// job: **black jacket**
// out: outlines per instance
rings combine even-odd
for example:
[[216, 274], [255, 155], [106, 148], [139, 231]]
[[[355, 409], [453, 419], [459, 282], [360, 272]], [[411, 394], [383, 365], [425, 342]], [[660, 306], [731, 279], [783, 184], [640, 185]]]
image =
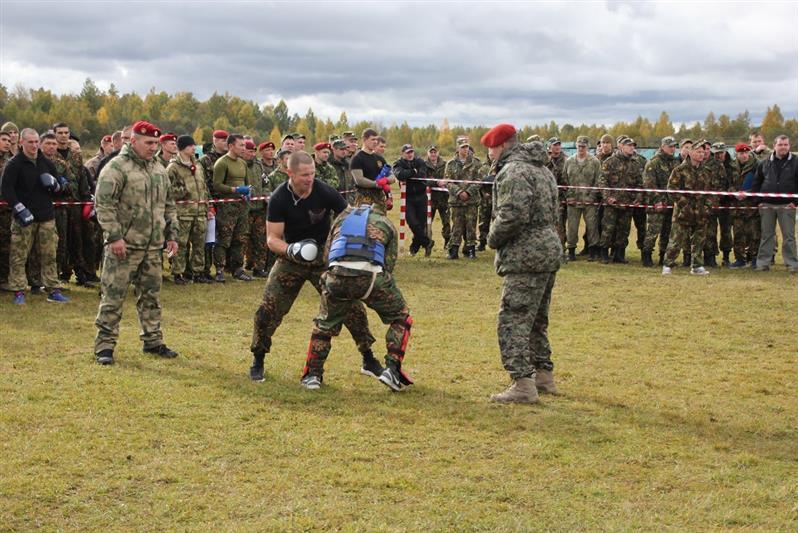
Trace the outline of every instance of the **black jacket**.
[[[777, 159], [774, 154], [758, 163], [754, 184], [752, 188], [752, 192], [798, 194], [798, 158], [789, 152], [785, 159]], [[781, 198], [760, 198], [759, 203], [781, 204], [798, 203], [797, 199]]]
[[33, 214], [35, 222], [46, 222], [54, 219], [54, 209], [50, 191], [41, 186], [40, 175], [47, 172], [56, 177], [55, 165], [39, 151], [35, 163], [21, 152], [10, 159], [3, 169], [1, 190], [3, 198], [13, 210], [14, 204], [21, 203]]
[[401, 182], [405, 182], [408, 198], [422, 195], [426, 196], [426, 188], [431, 182], [417, 180], [411, 178], [426, 178], [427, 167], [425, 161], [417, 157], [409, 161], [403, 158], [398, 159], [394, 164], [392, 170], [395, 177]]

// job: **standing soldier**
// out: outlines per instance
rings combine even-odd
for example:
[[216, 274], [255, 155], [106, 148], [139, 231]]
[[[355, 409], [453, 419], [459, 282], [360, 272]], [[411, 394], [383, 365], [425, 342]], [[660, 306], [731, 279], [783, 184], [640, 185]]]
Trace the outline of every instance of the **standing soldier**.
[[[9, 250], [11, 239], [10, 229], [12, 220], [11, 209], [9, 205], [0, 205], [0, 288], [5, 289], [7, 285], [9, 270]], [[11, 135], [6, 131], [0, 131], [0, 182], [3, 170], [6, 164], [13, 156], [11, 152]]]
[[267, 175], [278, 168], [279, 166], [275, 157], [275, 146], [273, 142], [269, 141], [264, 141], [257, 147], [261, 153], [260, 163], [263, 169], [265, 175]]
[[160, 144], [160, 148], [156, 154], [156, 157], [161, 164], [166, 168], [172, 160], [176, 157], [178, 149], [176, 142], [177, 136], [171, 132], [160, 136], [159, 140]]
[[[177, 202], [176, 212], [179, 225], [179, 251], [173, 258], [172, 269], [173, 279], [176, 285], [184, 285], [192, 280], [198, 283], [211, 283], [211, 280], [203, 275], [206, 226], [206, 220], [213, 216], [209, 203], [210, 197], [203, 175], [195, 156], [195, 140], [186, 134], [177, 138], [176, 145], [178, 152], [167, 167], [167, 172], [174, 198]], [[190, 265], [192, 277], [185, 276], [187, 261]]]
[[[737, 208], [732, 211], [734, 263], [730, 264], [729, 268], [733, 269], [744, 268], [748, 262], [755, 266], [761, 230], [756, 198], [733, 201], [732, 205]], [[751, 152], [751, 147], [743, 142], [735, 145], [736, 157], [732, 164], [732, 171], [730, 185], [730, 192], [749, 192], [753, 186], [758, 162]]]
[[98, 168], [101, 160], [113, 150], [112, 145], [112, 135], [105, 135], [101, 140], [100, 147], [96, 155], [88, 160], [84, 164], [90, 174], [92, 181], [95, 183], [98, 175]]
[[465, 237], [464, 256], [470, 259], [476, 259], [476, 226], [480, 193], [480, 174], [481, 164], [478, 159], [473, 156], [470, 145], [467, 139], [461, 139], [458, 143], [457, 151], [454, 158], [446, 164], [445, 173], [446, 186], [449, 191], [449, 210], [451, 214], [452, 230], [448, 248], [448, 259], [455, 260], [459, 258], [458, 251], [461, 241]]
[[[626, 263], [625, 252], [631, 227], [632, 211], [629, 207], [639, 205], [642, 199], [642, 193], [635, 193], [624, 191], [606, 190], [602, 192], [606, 203], [602, 220], [601, 249], [602, 262], [606, 264], [610, 262], [609, 249], [613, 247], [612, 258], [613, 263]], [[635, 140], [624, 136], [620, 141], [618, 152], [605, 160], [602, 167], [601, 187], [618, 188], [642, 188], [642, 168], [635, 154]]]
[[[692, 267], [691, 275], [709, 275], [708, 271], [703, 267], [702, 256], [707, 220], [711, 204], [710, 196], [697, 194], [676, 194], [671, 195], [674, 199], [674, 208], [672, 228], [672, 234], [667, 248], [665, 262], [662, 271], [662, 275], [669, 275], [681, 250], [691, 250]], [[692, 144], [685, 161], [673, 170], [668, 183], [668, 190], [707, 191], [709, 184], [709, 176], [701, 164], [708, 156], [708, 141], [701, 140]]]
[[[575, 250], [578, 242], [580, 222], [584, 217], [587, 237], [586, 245], [589, 253], [589, 261], [595, 261], [599, 255], [599, 238], [597, 216], [597, 207], [592, 204], [600, 202], [600, 192], [595, 189], [584, 189], [570, 188], [565, 191], [567, 207], [567, 237], [568, 259], [572, 261], [576, 261], [576, 254]], [[589, 154], [589, 139], [585, 136], [578, 136], [577, 141], [577, 153], [566, 160], [562, 173], [564, 181], [573, 186], [592, 187], [597, 187], [601, 177], [601, 163], [597, 158]]]
[[287, 165], [288, 159], [292, 153], [281, 149], [277, 154], [277, 159], [278, 168], [272, 172], [267, 177], [268, 187], [271, 192], [275, 191], [277, 187], [288, 180]]
[[329, 162], [333, 167], [336, 173], [337, 179], [339, 184], [337, 189], [351, 206], [354, 203], [355, 195], [355, 190], [354, 183], [349, 166], [350, 162], [348, 156], [348, 143], [342, 139], [337, 139], [331, 142], [332, 152], [332, 158]]
[[[636, 245], [638, 249], [642, 251], [646, 234], [647, 224], [646, 225], [647, 213], [645, 207], [640, 206], [632, 208], [632, 220], [634, 224], [636, 233]], [[647, 163], [646, 157], [636, 151], [636, 147], [633, 155], [638, 160], [641, 173], [641, 184], [642, 182], [642, 173]]]
[[305, 151], [306, 137], [305, 135], [298, 132], [297, 132], [290, 134], [294, 140], [294, 151]]
[[515, 128], [508, 124], [500, 124], [487, 132], [481, 139], [482, 144], [489, 148], [489, 157], [494, 161], [497, 172], [494, 184], [493, 206], [494, 217], [487, 244], [496, 251], [496, 271], [503, 281], [497, 333], [502, 363], [513, 382], [504, 392], [492, 396], [491, 401], [502, 403], [537, 403], [538, 392], [555, 393], [551, 348], [547, 337], [548, 313], [552, 291], [563, 252], [556, 228], [558, 221], [558, 192], [554, 176], [544, 167], [546, 155], [542, 142], [518, 145]]
[[754, 131], [749, 136], [749, 143], [752, 148], [752, 153], [758, 161], [766, 160], [772, 154], [772, 150], [767, 147], [762, 134], [758, 131]]
[[448, 191], [436, 190], [437, 189], [445, 189], [444, 175], [445, 173], [446, 163], [439, 155], [438, 147], [433, 145], [429, 147], [426, 160], [427, 174], [428, 178], [432, 178], [438, 181], [428, 183], [433, 189], [431, 193], [432, 199], [432, 219], [433, 221], [436, 213], [440, 215], [442, 230], [442, 236], [444, 240], [444, 248], [448, 250], [451, 232], [450, 219], [448, 209], [448, 200], [449, 196]]
[[[653, 267], [652, 255], [658, 238], [659, 240], [659, 266], [663, 266], [671, 230], [672, 218], [672, 210], [666, 193], [646, 193], [646, 204], [654, 206], [654, 210], [648, 214], [646, 231], [642, 254], [642, 264], [646, 267]], [[643, 178], [643, 188], [648, 189], [656, 189], [663, 190], [667, 188], [669, 178], [673, 170], [679, 164], [674, 155], [676, 150], [676, 140], [671, 135], [663, 138], [659, 149], [645, 167]]]
[[[247, 265], [252, 271], [252, 278], [267, 278], [268, 257], [267, 250], [266, 216], [267, 200], [260, 199], [249, 201], [249, 237], [247, 241], [246, 254]], [[268, 196], [270, 190], [265, 184], [265, 174], [261, 163], [256, 156], [256, 148], [253, 141], [245, 141], [245, 152], [243, 157], [247, 165], [247, 182], [252, 188], [252, 197], [258, 197]]]
[[[214, 166], [217, 160], [227, 152], [227, 138], [230, 134], [224, 130], [215, 130], [212, 135], [212, 149], [202, 155], [199, 162], [203, 170], [207, 188], [213, 199], [218, 197], [213, 188], [213, 178]], [[212, 280], [211, 273], [211, 267], [214, 261], [214, 244], [205, 244], [205, 256], [203, 274], [203, 278]], [[217, 209], [213, 207], [214, 213]]]
[[178, 251], [177, 241], [178, 221], [170, 182], [163, 167], [154, 157], [161, 132], [156, 126], [144, 121], [134, 123], [131, 143], [123, 146], [119, 154], [104, 167], [98, 179], [96, 201], [97, 218], [103, 229], [106, 248], [102, 272], [102, 295], [96, 320], [97, 332], [94, 350], [97, 363], [107, 366], [114, 363], [113, 353], [117, 342], [123, 302], [129, 285], [133, 283], [144, 351], [164, 358], [173, 358], [179, 355], [164, 344], [161, 323], [160, 293], [162, 282], [162, 256], [165, 239], [167, 253], [173, 257]]
[[480, 171], [481, 180], [491, 183], [481, 185], [480, 190], [479, 219], [478, 225], [479, 235], [479, 240], [478, 251], [485, 251], [492, 217], [492, 184], [494, 177], [492, 170], [492, 162], [488, 156]]
[[558, 207], [559, 211], [558, 220], [558, 233], [561, 239], [561, 245], [565, 248], [566, 238], [567, 210], [565, 206], [566, 196], [566, 189], [563, 187], [569, 184], [564, 180], [563, 170], [567, 157], [562, 150], [561, 140], [557, 137], [553, 137], [548, 140], [548, 161], [546, 166], [552, 173], [555, 177], [558, 188], [558, 192], [559, 202]]
[[[718, 267], [716, 257], [719, 250], [723, 253], [722, 265], [727, 267], [730, 263], [729, 257], [732, 247], [732, 241], [729, 210], [721, 208], [729, 206], [729, 197], [725, 196], [712, 197], [715, 209], [710, 212], [704, 249], [704, 267]], [[704, 164], [711, 176], [710, 190], [728, 192], [731, 178], [731, 168], [725, 144], [720, 141], [711, 145], [709, 160]], [[720, 229], [720, 247], [718, 247], [717, 229]]]
[[328, 161], [331, 154], [331, 145], [327, 142], [321, 142], [314, 145], [314, 161], [316, 169], [316, 177], [325, 183], [338, 190], [339, 185], [335, 169], [332, 166]]
[[290, 153], [295, 150], [295, 141], [292, 134], [287, 134], [283, 136], [281, 142], [281, 146], [280, 151], [286, 151]]

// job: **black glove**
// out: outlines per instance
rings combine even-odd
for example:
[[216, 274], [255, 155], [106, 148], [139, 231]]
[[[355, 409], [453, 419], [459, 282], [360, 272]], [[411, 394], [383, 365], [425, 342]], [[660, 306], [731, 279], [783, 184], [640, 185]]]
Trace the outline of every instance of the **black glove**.
[[34, 217], [30, 211], [21, 203], [16, 203], [13, 208], [15, 216], [19, 219], [21, 226], [25, 227], [29, 225], [34, 222]]
[[303, 263], [312, 263], [318, 256], [318, 244], [312, 239], [306, 239], [301, 241], [289, 244], [286, 253], [287, 257], [296, 262]]

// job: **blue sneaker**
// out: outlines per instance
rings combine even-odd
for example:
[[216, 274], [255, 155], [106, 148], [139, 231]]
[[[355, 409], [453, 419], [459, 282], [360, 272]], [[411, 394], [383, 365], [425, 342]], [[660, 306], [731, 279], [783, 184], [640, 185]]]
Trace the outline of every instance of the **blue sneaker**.
[[13, 304], [18, 305], [23, 305], [26, 303], [25, 294], [23, 291], [16, 291], [15, 294], [13, 301]]
[[55, 289], [50, 292], [47, 298], [48, 303], [49, 302], [64, 303], [69, 302], [69, 298], [62, 295], [60, 289]]

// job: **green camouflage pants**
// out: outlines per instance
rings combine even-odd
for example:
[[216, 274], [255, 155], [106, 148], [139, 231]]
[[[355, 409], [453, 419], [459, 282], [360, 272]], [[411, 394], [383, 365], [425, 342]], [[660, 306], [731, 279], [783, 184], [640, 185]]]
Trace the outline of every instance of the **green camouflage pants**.
[[250, 268], [268, 270], [272, 263], [269, 259], [271, 254], [267, 245], [267, 228], [266, 211], [261, 212], [250, 212], [250, 234], [247, 249], [247, 263]]
[[759, 238], [757, 234], [761, 232], [760, 223], [759, 218], [750, 212], [743, 211], [734, 213], [732, 220], [733, 226], [733, 247], [735, 259], [746, 261], [750, 261], [756, 258], [758, 252]]
[[[290, 309], [304, 284], [308, 281], [320, 294], [322, 289], [321, 276], [325, 269], [323, 264], [307, 266], [294, 263], [284, 257], [278, 257], [267, 279], [262, 301], [254, 316], [254, 328], [251, 349], [253, 353], [270, 353], [273, 335]], [[369, 330], [365, 307], [360, 303], [350, 307], [346, 318], [343, 322], [354, 339], [359, 351], [366, 352], [375, 341]], [[319, 314], [325, 313], [323, 302]]]
[[503, 280], [497, 332], [502, 364], [513, 379], [525, 378], [534, 376], [536, 370], [552, 370], [554, 366], [551, 360], [551, 348], [547, 337], [548, 317], [552, 290], [555, 282], [556, 272], [507, 274]]
[[204, 265], [205, 235], [207, 222], [205, 216], [197, 216], [190, 218], [183, 218], [179, 219], [178, 253], [174, 256], [172, 264], [172, 271], [173, 275], [181, 275], [186, 272], [187, 261], [193, 274], [199, 274], [203, 271]]
[[[334, 268], [322, 275], [322, 303], [320, 312], [315, 320], [304, 374], [323, 375], [323, 367], [331, 349], [331, 337], [339, 335], [343, 323], [353, 312], [353, 307], [359, 307], [372, 283], [372, 275], [368, 273], [360, 273], [339, 267]], [[362, 302], [377, 313], [383, 323], [389, 325], [386, 335], [386, 365], [390, 360], [401, 364], [404, 357], [412, 323], [406, 303], [391, 274], [383, 271], [374, 277], [373, 287], [368, 295]]]
[[22, 291], [27, 288], [26, 263], [35, 241], [38, 247], [37, 253], [41, 263], [41, 280], [47, 289], [52, 289], [60, 287], [56, 269], [56, 252], [58, 244], [58, 237], [55, 221], [35, 222], [26, 227], [22, 227], [16, 218], [11, 222], [11, 241], [10, 245], [8, 289], [12, 291]]
[[6, 284], [9, 276], [9, 256], [11, 237], [11, 229], [12, 215], [9, 206], [2, 205], [0, 208], [0, 285]]
[[646, 232], [642, 250], [646, 252], [652, 253], [659, 238], [659, 245], [660, 253], [664, 254], [667, 249], [671, 232], [672, 220], [672, 209], [667, 209], [662, 211], [653, 210], [648, 213], [646, 225]]
[[584, 217], [586, 229], [587, 246], [599, 246], [600, 236], [598, 231], [597, 210], [596, 206], [572, 205], [567, 205], [567, 248], [573, 249], [577, 247], [579, 238], [578, 234], [581, 220]]
[[[704, 247], [704, 252], [711, 255], [717, 255], [719, 250], [723, 252], [731, 251], [733, 246], [731, 221], [730, 212], [726, 210], [712, 212], [709, 218], [707, 226], [707, 232]], [[720, 227], [720, 247], [717, 240], [718, 227]]]
[[452, 228], [449, 243], [449, 247], [459, 247], [464, 237], [465, 246], [473, 246], [477, 244], [476, 235], [476, 227], [478, 211], [478, 205], [459, 206], [452, 206], [450, 203], [449, 208], [451, 218]]
[[682, 250], [691, 252], [692, 264], [692, 268], [703, 267], [703, 261], [702, 254], [706, 231], [706, 224], [686, 225], [673, 221], [672, 226], [671, 237], [666, 252], [665, 265], [669, 267], [675, 266], [677, 257]]
[[492, 214], [492, 186], [485, 187], [483, 186], [480, 191], [481, 200], [479, 206], [479, 222], [478, 226], [479, 232], [479, 240], [481, 243], [485, 243], [490, 229]]
[[106, 247], [101, 278], [101, 299], [95, 323], [97, 330], [95, 341], [95, 353], [105, 349], [114, 349], [119, 335], [119, 326], [122, 316], [122, 307], [129, 286], [133, 284], [139, 322], [141, 326], [140, 338], [146, 348], [153, 348], [162, 344], [160, 291], [162, 282], [162, 250], [132, 250], [128, 248], [125, 259], [121, 259], [113, 255]]
[[630, 232], [632, 219], [632, 213], [629, 209], [613, 207], [605, 204], [602, 222], [601, 246], [605, 248], [615, 247], [614, 248], [626, 249]]
[[451, 230], [450, 217], [448, 203], [448, 192], [432, 191], [432, 220], [434, 220], [436, 213], [439, 213], [441, 221], [442, 231], [442, 236], [445, 242], [449, 241], [451, 234]]
[[[216, 242], [214, 250], [214, 262], [217, 272], [223, 271], [226, 265], [233, 271], [244, 266], [244, 253], [249, 237], [249, 225], [248, 204], [245, 202], [217, 203], [216, 226]], [[228, 250], [230, 261], [227, 265]]]

